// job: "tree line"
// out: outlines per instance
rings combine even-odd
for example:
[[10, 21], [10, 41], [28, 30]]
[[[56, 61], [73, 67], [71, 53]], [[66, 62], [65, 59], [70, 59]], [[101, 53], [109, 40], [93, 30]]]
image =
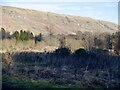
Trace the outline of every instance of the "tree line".
[[36, 44], [37, 42], [42, 40], [42, 34], [41, 33], [37, 35], [34, 36], [32, 32], [28, 31], [20, 30], [20, 33], [19, 31], [15, 31], [13, 34], [9, 34], [11, 33], [7, 31], [3, 28], [1, 28], [0, 33], [0, 39], [3, 39], [1, 40], [6, 39], [16, 39], [16, 41], [23, 41], [34, 40]]
[[[91, 35], [93, 34], [89, 33], [88, 32], [83, 34], [82, 32], [79, 32], [79, 34], [77, 33], [78, 34], [74, 36], [70, 35], [64, 36], [60, 36], [59, 40], [60, 44], [60, 47], [69, 47], [67, 46], [66, 46], [67, 40], [65, 39], [69, 38], [69, 36], [73, 38], [78, 40], [82, 40], [84, 43], [84, 45], [85, 49], [90, 50], [94, 48], [97, 49], [95, 48], [100, 49], [113, 50], [118, 54], [120, 50], [120, 32], [116, 32], [112, 34], [104, 33], [97, 35]], [[1, 28], [0, 33], [0, 39], [16, 39], [16, 41], [23, 41], [34, 40], [36, 45], [37, 42], [39, 42], [43, 40], [43, 36], [40, 32], [38, 35], [33, 35], [33, 33], [29, 31], [20, 30], [20, 32], [18, 31], [16, 31], [12, 34], [9, 33], [11, 32], [7, 32], [4, 28]], [[56, 38], [59, 37], [58, 35]]]

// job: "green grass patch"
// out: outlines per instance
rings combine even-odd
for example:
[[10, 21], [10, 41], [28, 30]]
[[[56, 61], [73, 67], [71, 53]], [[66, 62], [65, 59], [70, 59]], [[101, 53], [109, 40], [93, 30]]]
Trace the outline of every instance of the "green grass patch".
[[60, 89], [65, 90], [63, 89], [67, 90], [65, 89], [74, 90], [102, 90], [102, 87], [101, 89], [95, 88], [97, 89], [93, 88], [95, 89], [86, 88], [80, 84], [75, 85], [69, 84], [64, 84], [60, 85], [53, 83], [55, 82], [49, 81], [45, 81], [35, 80], [28, 78], [17, 76], [13, 76], [3, 75], [3, 87], [12, 89], [16, 89], [29, 90], [34, 90], [43, 89], [43, 90], [47, 89], [51, 90], [50, 89], [54, 90], [52, 89], [57, 89], [62, 90]]

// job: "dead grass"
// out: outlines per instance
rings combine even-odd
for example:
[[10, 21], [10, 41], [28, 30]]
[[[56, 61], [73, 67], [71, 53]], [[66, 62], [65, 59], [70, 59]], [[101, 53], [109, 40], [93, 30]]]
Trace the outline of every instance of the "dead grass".
[[[54, 51], [56, 49], [60, 46], [59, 44], [59, 40], [57, 38], [53, 37], [52, 37], [50, 41], [49, 37], [45, 37], [43, 41], [39, 42], [36, 44], [35, 44], [34, 40], [24, 41], [17, 41], [13, 39], [8, 40], [10, 39], [8, 39], [2, 40], [2, 45], [1, 43], [2, 48], [1, 46], [0, 51], [5, 52], [9, 52], [20, 51], [18, 52], [25, 51], [30, 51], [39, 52], [50, 51]], [[80, 48], [83, 48], [83, 42], [79, 40], [71, 39], [72, 38], [66, 40], [66, 46], [68, 47], [73, 51], [74, 51]]]

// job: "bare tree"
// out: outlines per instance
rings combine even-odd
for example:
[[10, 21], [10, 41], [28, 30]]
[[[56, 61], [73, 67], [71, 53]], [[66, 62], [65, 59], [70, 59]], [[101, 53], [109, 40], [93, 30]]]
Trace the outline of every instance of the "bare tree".
[[59, 40], [60, 42], [60, 48], [62, 48], [66, 47], [66, 40], [65, 36], [61, 36]]
[[49, 34], [50, 38], [49, 42], [49, 46], [51, 46], [51, 36], [53, 35], [52, 30], [51, 20], [50, 17], [50, 13], [48, 12], [47, 14], [49, 26], [48, 28], [49, 30]]

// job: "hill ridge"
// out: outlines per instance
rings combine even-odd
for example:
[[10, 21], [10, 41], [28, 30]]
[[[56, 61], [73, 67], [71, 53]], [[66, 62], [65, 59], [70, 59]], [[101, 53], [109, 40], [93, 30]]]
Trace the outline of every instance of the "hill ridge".
[[89, 31], [90, 32], [97, 33], [101, 33], [105, 32], [112, 33], [117, 31], [118, 29], [117, 24], [115, 24], [111, 22], [101, 20], [97, 20], [89, 17], [85, 17], [69, 15], [65, 14], [59, 14], [48, 12], [39, 11], [35, 10], [21, 8], [8, 6], [0, 6], [2, 9], [2, 22], [0, 27], [4, 27], [7, 31], [11, 32], [11, 33], [17, 30], [18, 31], [22, 30], [34, 32], [32, 33], [37, 34], [41, 32], [41, 33], [45, 34], [49, 34], [51, 29], [51, 33], [55, 34], [71, 34], [79, 32], [77, 31], [85, 32]]

